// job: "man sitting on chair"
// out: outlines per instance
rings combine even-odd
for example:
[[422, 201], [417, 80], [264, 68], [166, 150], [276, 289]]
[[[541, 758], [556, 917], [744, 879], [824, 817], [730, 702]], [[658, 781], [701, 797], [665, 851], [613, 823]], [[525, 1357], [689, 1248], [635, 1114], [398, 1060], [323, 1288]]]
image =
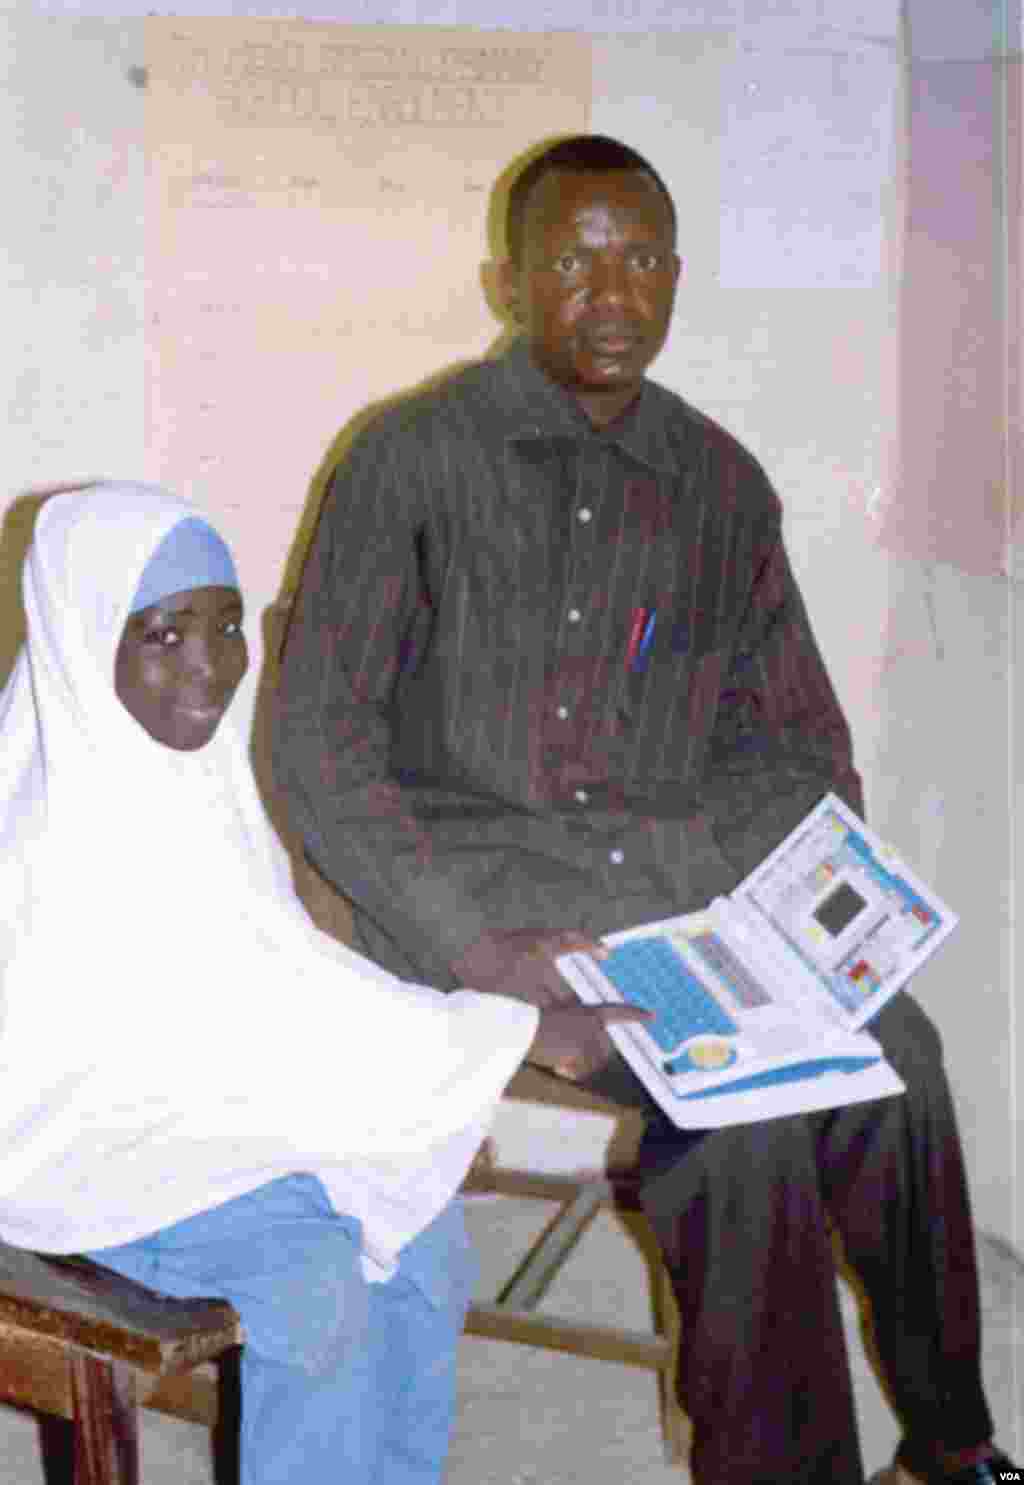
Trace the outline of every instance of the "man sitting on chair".
[[[715, 423], [645, 376], [668, 331], [679, 273], [674, 205], [660, 177], [642, 157], [614, 140], [584, 135], [557, 144], [530, 162], [510, 192], [503, 285], [521, 335], [506, 352], [379, 416], [335, 472], [305, 571], [284, 658], [276, 746], [277, 774], [311, 859], [353, 904], [358, 948], [401, 976], [453, 988], [466, 985], [547, 1004], [569, 995], [553, 960], [618, 929], [692, 910], [734, 887], [829, 789], [863, 809], [846, 726], [813, 638], [780, 536], [780, 504], [758, 462]], [[711, 1132], [684, 1133], [669, 1124], [616, 1053], [588, 1086], [646, 1110], [641, 1199], [660, 1242], [681, 1310], [680, 1393], [694, 1426], [693, 1477], [700, 1484], [864, 1485], [850, 1377], [834, 1280], [827, 1214], [872, 1300], [879, 1348], [906, 1432], [897, 1460], [878, 1480], [992, 1482], [1008, 1462], [996, 1453], [980, 1376], [977, 1276], [961, 1153], [936, 1031], [907, 993], [898, 994], [871, 1025], [908, 1089], [904, 1097]]]

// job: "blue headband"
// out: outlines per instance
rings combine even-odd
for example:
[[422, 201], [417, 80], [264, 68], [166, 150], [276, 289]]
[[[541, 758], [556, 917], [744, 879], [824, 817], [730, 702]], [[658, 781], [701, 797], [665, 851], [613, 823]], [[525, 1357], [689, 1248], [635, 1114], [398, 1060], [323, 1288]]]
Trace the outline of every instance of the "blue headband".
[[201, 518], [191, 517], [182, 520], [168, 532], [146, 564], [129, 610], [133, 614], [154, 604], [172, 594], [199, 587], [216, 586], [239, 588], [239, 582], [229, 550], [220, 535]]

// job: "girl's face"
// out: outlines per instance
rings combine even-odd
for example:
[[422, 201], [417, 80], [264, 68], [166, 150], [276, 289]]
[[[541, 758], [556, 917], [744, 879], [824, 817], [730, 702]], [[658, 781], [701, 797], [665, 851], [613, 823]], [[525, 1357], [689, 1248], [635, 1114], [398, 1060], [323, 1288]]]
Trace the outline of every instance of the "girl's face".
[[178, 751], [193, 751], [210, 742], [248, 667], [248, 650], [242, 629], [243, 607], [240, 593], [234, 587], [206, 586], [178, 592], [128, 617], [115, 659], [115, 692], [126, 709], [155, 741]]

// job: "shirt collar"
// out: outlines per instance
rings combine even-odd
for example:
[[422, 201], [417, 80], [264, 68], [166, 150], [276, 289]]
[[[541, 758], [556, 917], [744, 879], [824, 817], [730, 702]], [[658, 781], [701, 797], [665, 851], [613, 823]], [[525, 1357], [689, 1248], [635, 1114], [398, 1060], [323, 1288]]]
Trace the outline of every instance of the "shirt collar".
[[667, 395], [655, 384], [645, 379], [639, 397], [621, 417], [605, 429], [596, 429], [571, 397], [536, 364], [524, 337], [517, 338], [501, 359], [512, 402], [506, 439], [514, 441], [549, 441], [568, 438], [575, 443], [594, 440], [611, 443], [645, 466], [674, 475], [680, 473], [680, 457], [668, 438], [665, 400]]

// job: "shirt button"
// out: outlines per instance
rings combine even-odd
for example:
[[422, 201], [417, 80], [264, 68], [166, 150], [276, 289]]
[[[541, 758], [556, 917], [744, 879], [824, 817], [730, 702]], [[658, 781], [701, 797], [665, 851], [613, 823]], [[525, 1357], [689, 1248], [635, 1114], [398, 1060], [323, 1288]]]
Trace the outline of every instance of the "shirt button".
[[588, 800], [587, 790], [579, 789], [574, 792], [574, 797], [577, 802], [584, 805]]
[[592, 511], [586, 507], [582, 507], [578, 513], [578, 521], [584, 524], [588, 523], [592, 518]]
[[624, 861], [624, 852], [620, 849], [615, 849], [610, 852], [609, 857], [610, 862], [615, 865], [621, 865]]
[[573, 608], [568, 611], [567, 619], [570, 624], [577, 624], [581, 618], [581, 613], [577, 608]]
[[563, 705], [561, 705], [556, 708], [556, 716], [561, 720], [566, 720], [570, 714], [568, 708]]

